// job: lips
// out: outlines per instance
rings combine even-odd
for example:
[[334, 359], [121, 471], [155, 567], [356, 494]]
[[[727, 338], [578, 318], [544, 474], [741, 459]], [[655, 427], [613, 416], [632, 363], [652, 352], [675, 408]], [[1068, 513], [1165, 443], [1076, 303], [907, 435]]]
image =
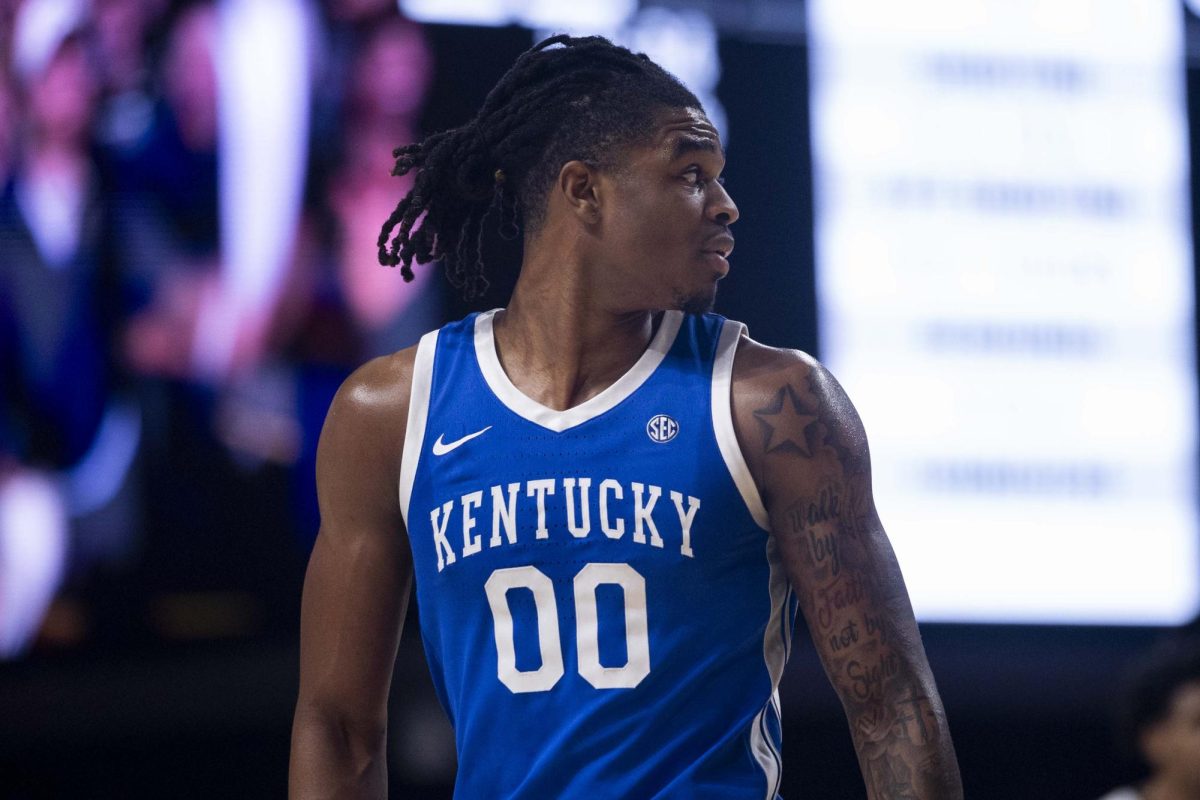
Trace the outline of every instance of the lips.
[[734, 240], [732, 236], [728, 234], [721, 234], [709, 240], [703, 248], [703, 252], [708, 253], [714, 253], [726, 259], [732, 253], [734, 245]]

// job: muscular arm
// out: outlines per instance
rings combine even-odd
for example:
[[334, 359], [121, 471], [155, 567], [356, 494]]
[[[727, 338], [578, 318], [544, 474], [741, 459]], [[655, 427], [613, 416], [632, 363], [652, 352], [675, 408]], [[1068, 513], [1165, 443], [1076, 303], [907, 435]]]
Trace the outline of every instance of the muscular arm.
[[326, 419], [318, 449], [317, 484], [322, 525], [306, 572], [301, 615], [300, 687], [292, 734], [289, 795], [292, 800], [324, 798], [383, 798], [387, 792], [385, 747], [387, 694], [412, 582], [411, 555], [398, 503], [398, 479], [412, 367], [412, 350], [368, 363], [349, 378], [336, 395]]
[[834, 378], [812, 359], [798, 352], [775, 350], [743, 338], [734, 367], [734, 414], [739, 440], [764, 499], [774, 537], [820, 658], [845, 710], [870, 800], [948, 800], [962, 797], [961, 782], [943, 708], [922, 646], [903, 578], [872, 501], [867, 441], [857, 413]]

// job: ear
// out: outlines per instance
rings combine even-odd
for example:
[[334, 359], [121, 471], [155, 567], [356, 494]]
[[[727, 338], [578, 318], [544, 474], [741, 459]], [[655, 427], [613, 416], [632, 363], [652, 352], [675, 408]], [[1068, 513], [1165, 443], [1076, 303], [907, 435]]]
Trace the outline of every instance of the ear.
[[556, 185], [557, 192], [565, 202], [569, 212], [586, 225], [592, 225], [600, 220], [600, 195], [598, 191], [598, 171], [580, 160], [572, 160], [563, 165], [560, 171]]

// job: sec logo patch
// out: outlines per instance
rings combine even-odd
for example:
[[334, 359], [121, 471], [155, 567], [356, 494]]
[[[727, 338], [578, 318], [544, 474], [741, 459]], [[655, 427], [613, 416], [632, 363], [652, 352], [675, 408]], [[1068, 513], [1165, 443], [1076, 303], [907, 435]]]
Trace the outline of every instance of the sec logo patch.
[[657, 443], [665, 443], [670, 441], [675, 438], [679, 430], [679, 425], [676, 420], [669, 416], [660, 414], [655, 416], [649, 420], [646, 426], [646, 431], [650, 439]]

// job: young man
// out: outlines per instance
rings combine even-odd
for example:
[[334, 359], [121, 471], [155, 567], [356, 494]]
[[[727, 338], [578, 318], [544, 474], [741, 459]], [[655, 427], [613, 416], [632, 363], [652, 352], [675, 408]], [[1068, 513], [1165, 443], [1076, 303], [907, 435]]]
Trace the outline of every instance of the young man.
[[1139, 663], [1126, 688], [1121, 710], [1121, 746], [1125, 753], [1142, 760], [1150, 773], [1139, 787], [1121, 787], [1105, 795], [1101, 800], [1193, 800], [1200, 797], [1200, 639], [1191, 637], [1161, 645]]
[[327, 417], [317, 465], [322, 525], [306, 579], [302, 625], [301, 686], [293, 736], [292, 797], [384, 796], [386, 693], [414, 573], [426, 651], [439, 696], [455, 728], [460, 763], [455, 796], [467, 798], [775, 798], [780, 784], [780, 720], [777, 693], [798, 605], [845, 707], [870, 798], [961, 798], [961, 787], [947, 726], [896, 561], [872, 505], [866, 440], [854, 410], [835, 380], [809, 356], [754, 343], [741, 325], [706, 313], [725, 274], [738, 210], [720, 183], [724, 150], [695, 97], [654, 63], [599, 38], [552, 37], [523, 55], [495, 87], [472, 123], [397, 151], [396, 173], [419, 172], [380, 236], [381, 258], [411, 276], [410, 262], [439, 259], [468, 294], [484, 285], [478, 241], [487, 215], [523, 225], [525, 258], [508, 308], [470, 317], [426, 336], [418, 347], [366, 364], [339, 391]]

